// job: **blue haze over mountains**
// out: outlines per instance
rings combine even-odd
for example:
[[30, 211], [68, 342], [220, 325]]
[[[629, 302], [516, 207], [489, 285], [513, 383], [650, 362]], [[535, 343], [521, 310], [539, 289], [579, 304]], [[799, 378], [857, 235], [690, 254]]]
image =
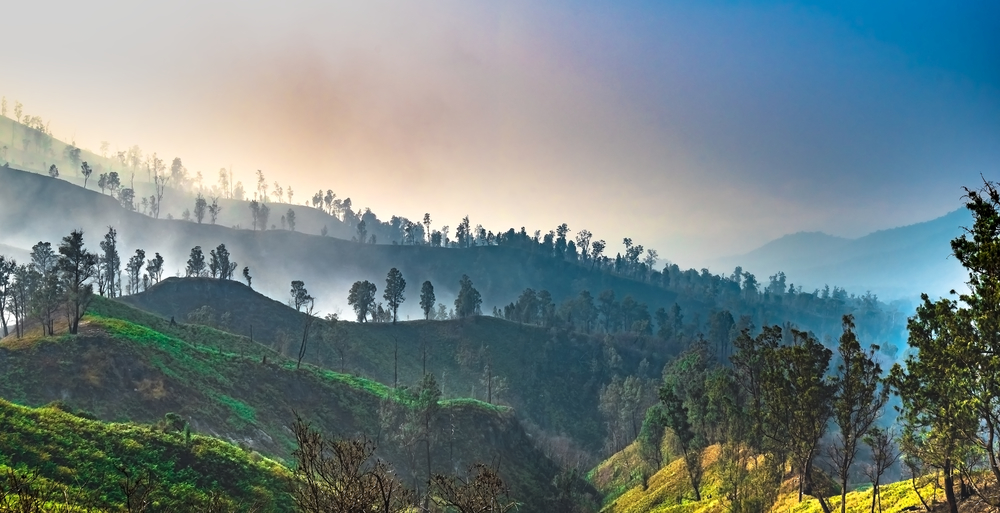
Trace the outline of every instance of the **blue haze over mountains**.
[[972, 226], [972, 218], [968, 210], [962, 208], [935, 219], [917, 224], [877, 231], [856, 239], [843, 238], [820, 232], [802, 232], [786, 235], [746, 254], [719, 258], [710, 262], [713, 272], [728, 274], [738, 265], [752, 273], [765, 285], [769, 276], [781, 271], [786, 274], [788, 282], [808, 292], [828, 286], [845, 288], [849, 293], [861, 295], [870, 290], [886, 301], [901, 299], [914, 301], [925, 291], [933, 298], [947, 295], [953, 289], [962, 291], [966, 277], [959, 263], [951, 254], [950, 241], [963, 233], [962, 227]]

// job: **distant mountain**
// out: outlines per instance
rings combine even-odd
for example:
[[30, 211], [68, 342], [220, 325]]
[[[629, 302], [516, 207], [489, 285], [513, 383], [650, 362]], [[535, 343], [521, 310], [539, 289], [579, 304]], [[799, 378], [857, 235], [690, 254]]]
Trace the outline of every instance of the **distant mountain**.
[[924, 292], [938, 297], [963, 286], [965, 275], [960, 265], [951, 255], [950, 241], [963, 233], [961, 228], [972, 224], [971, 214], [964, 208], [933, 220], [902, 227], [878, 231], [856, 239], [841, 238], [818, 232], [802, 232], [784, 236], [746, 254], [716, 259], [712, 269], [725, 273], [739, 265], [756, 276], [763, 283], [779, 271], [785, 272], [789, 282], [808, 291], [828, 285], [845, 288], [851, 293], [862, 294], [869, 290], [884, 299], [913, 298]]

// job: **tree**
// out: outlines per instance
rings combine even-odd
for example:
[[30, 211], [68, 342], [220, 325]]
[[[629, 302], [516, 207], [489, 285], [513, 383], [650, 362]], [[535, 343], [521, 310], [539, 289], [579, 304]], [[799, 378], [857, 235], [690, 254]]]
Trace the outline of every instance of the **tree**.
[[112, 171], [107, 174], [107, 187], [113, 195], [121, 186], [121, 180], [119, 175], [116, 171]]
[[[170, 177], [164, 174], [165, 168], [162, 160], [157, 157], [155, 152], [150, 159], [150, 167], [153, 177], [155, 197], [155, 202], [152, 204], [154, 217], [158, 219], [160, 212], [162, 203], [162, 199], [165, 193], [165, 189], [169, 181]], [[177, 162], [179, 163], [179, 158]]]
[[204, 275], [206, 266], [205, 259], [201, 246], [196, 246], [191, 250], [189, 260], [187, 261], [186, 274], [187, 277], [199, 277]]
[[864, 473], [871, 480], [873, 487], [871, 513], [875, 513], [876, 501], [881, 512], [880, 480], [885, 471], [895, 464], [900, 454], [895, 442], [895, 432], [891, 429], [881, 429], [874, 426], [863, 439], [864, 443], [868, 446], [871, 452], [872, 463], [866, 466]]
[[297, 369], [299, 368], [306, 352], [311, 325], [315, 319], [314, 314], [314, 298], [310, 296], [302, 281], [296, 280], [291, 282], [291, 302], [296, 309], [296, 311], [300, 311], [302, 307], [306, 308], [305, 312], [303, 333], [297, 359]]
[[60, 257], [58, 266], [61, 274], [63, 287], [66, 292], [67, 308], [70, 334], [78, 333], [79, 321], [93, 296], [93, 286], [87, 282], [95, 275], [97, 264], [97, 255], [84, 249], [83, 234], [82, 230], [75, 230], [68, 236], [64, 237], [59, 249]]
[[15, 260], [7, 258], [0, 254], [0, 324], [3, 330], [3, 338], [9, 335], [7, 319], [7, 312], [6, 308], [11, 301], [14, 291], [14, 278], [17, 265]]
[[219, 214], [223, 208], [218, 204], [218, 196], [212, 198], [212, 203], [208, 206], [208, 210], [210, 218], [211, 224], [215, 225]]
[[365, 221], [363, 220], [358, 222], [356, 229], [357, 229], [356, 241], [362, 244], [366, 243], [367, 230]]
[[290, 303], [297, 311], [301, 311], [301, 307], [312, 301], [312, 297], [309, 295], [307, 290], [304, 286], [304, 282], [299, 280], [291, 281], [291, 298]]
[[260, 214], [260, 203], [256, 200], [252, 200], [254, 201], [249, 202], [249, 208], [252, 214], [252, 222], [253, 230], [256, 231]]
[[237, 267], [237, 263], [231, 260], [229, 251], [224, 244], [220, 244], [216, 249], [210, 251], [209, 268], [210, 273], [213, 278], [218, 278], [222, 280], [231, 280]]
[[392, 322], [395, 324], [397, 320], [397, 312], [399, 307], [405, 300], [404, 292], [406, 283], [401, 273], [397, 268], [393, 267], [388, 273], [386, 279], [386, 285], [383, 296], [386, 301], [389, 308], [392, 313]]
[[366, 280], [362, 281], [356, 281], [352, 286], [349, 292], [348, 301], [355, 311], [357, 316], [358, 322], [367, 322], [368, 315], [374, 305], [377, 289], [374, 284]]
[[[285, 217], [287, 221], [289, 230], [295, 232], [295, 225], [296, 217], [295, 213], [293, 209], [289, 208]], [[291, 192], [290, 188], [288, 192]]]
[[128, 279], [128, 283], [127, 290], [129, 294], [135, 294], [139, 292], [139, 285], [141, 282], [142, 269], [145, 262], [145, 252], [141, 249], [137, 249], [134, 255], [130, 258], [126, 264], [126, 271]]
[[85, 160], [81, 165], [81, 173], [85, 179], [84, 187], [87, 188], [87, 182], [92, 174], [93, 170]]
[[[99, 245], [103, 253], [101, 257], [100, 264], [102, 266], [104, 279], [106, 283], [106, 289], [108, 297], [114, 298], [116, 295], [116, 281], [120, 274], [120, 258], [117, 249], [117, 233], [115, 229], [109, 226], [109, 230], [104, 239]], [[120, 290], [120, 283], [117, 283], [117, 290]]]
[[131, 211], [135, 211], [134, 198], [134, 189], [130, 188], [124, 188], [119, 191], [119, 200], [122, 206], [127, 210]]
[[265, 200], [267, 196], [267, 190], [268, 186], [262, 170], [257, 170], [256, 174], [257, 176], [257, 195], [261, 202]]
[[592, 262], [591, 269], [593, 269], [606, 247], [606, 242], [602, 239], [603, 240], [593, 241], [591, 248], [591, 256]]
[[259, 207], [258, 214], [258, 224], [260, 227], [261, 231], [267, 230], [270, 208], [265, 203], [261, 202]]
[[230, 179], [229, 174], [225, 168], [220, 168], [218, 182], [219, 186], [219, 190], [228, 198], [232, 197], [230, 186], [231, 182]]
[[244, 278], [247, 283], [248, 288], [252, 288], [252, 278], [250, 274], [250, 270], [248, 266], [245, 266], [242, 272]]
[[804, 494], [812, 492], [813, 463], [817, 455], [817, 447], [824, 434], [831, 415], [831, 401], [835, 388], [825, 377], [833, 352], [826, 348], [811, 334], [792, 329], [793, 344], [779, 347], [766, 359], [763, 390], [764, 394], [765, 416], [771, 427], [766, 431], [777, 444], [783, 444], [791, 454], [793, 467], [799, 478], [799, 502]]
[[471, 247], [471, 236], [470, 221], [468, 216], [465, 216], [456, 229], [456, 237], [459, 247]]
[[463, 275], [459, 282], [460, 288], [459, 293], [455, 300], [455, 310], [456, 314], [459, 318], [463, 318], [481, 314], [480, 308], [482, 300], [479, 292], [474, 288], [471, 280], [467, 275]]
[[663, 386], [658, 393], [663, 409], [663, 417], [667, 426], [672, 430], [681, 449], [696, 501], [701, 501], [700, 486], [702, 474], [701, 457], [701, 447], [694, 444], [696, 437], [688, 418], [688, 410], [670, 386]]
[[888, 399], [888, 389], [881, 385], [882, 368], [874, 358], [879, 346], [873, 346], [867, 352], [862, 349], [855, 333], [855, 323], [852, 315], [844, 315], [843, 320], [843, 331], [838, 348], [841, 361], [832, 382], [835, 392], [832, 405], [833, 419], [840, 431], [831, 450], [831, 456], [836, 468], [841, 487], [841, 512], [846, 513], [846, 497], [851, 470], [859, 448], [859, 443], [866, 437], [881, 413]]
[[28, 308], [43, 327], [43, 333], [47, 335], [53, 335], [55, 314], [63, 292], [58, 273], [58, 260], [49, 242], [39, 242], [32, 247], [31, 258], [31, 274], [29, 275], [28, 286], [30, 294]]
[[195, 204], [193, 212], [197, 223], [201, 224], [205, 216], [206, 211], [207, 207], [207, 202], [201, 193], [198, 193], [196, 197]]
[[423, 219], [424, 230], [425, 236], [429, 238], [425, 241], [425, 245], [430, 243], [431, 229], [430, 230], [431, 222], [431, 217], [429, 213], [425, 213]]
[[154, 259], [147, 260], [146, 267], [147, 274], [151, 283], [157, 283], [161, 280], [163, 269], [164, 259], [159, 253], [155, 253]]
[[440, 410], [441, 390], [432, 373], [425, 373], [417, 391], [415, 404], [420, 423], [420, 438], [425, 442], [425, 449], [427, 477], [428, 482], [432, 480], [431, 467], [431, 447], [434, 437], [432, 428]]
[[509, 489], [499, 474], [498, 469], [482, 463], [478, 463], [471, 466], [468, 470], [468, 478], [464, 478], [436, 474], [431, 480], [432, 493], [434, 497], [447, 508], [453, 509], [459, 513], [479, 513], [483, 512], [504, 513], [516, 508], [517, 502], [508, 498]]
[[59, 171], [56, 165], [52, 164], [49, 168], [48, 172], [49, 176], [53, 178], [57, 178], [59, 175]]
[[957, 303], [946, 298], [932, 303], [927, 295], [922, 294], [923, 303], [917, 307], [917, 314], [908, 321], [909, 344], [916, 352], [906, 358], [905, 367], [895, 363], [890, 373], [889, 382], [899, 395], [901, 403], [901, 416], [904, 422], [904, 439], [909, 441], [908, 448], [911, 457], [918, 457], [942, 469], [946, 499], [950, 512], [957, 513], [958, 507], [954, 491], [954, 476], [958, 464], [969, 443], [967, 434], [976, 433], [979, 423], [973, 403], [978, 398], [969, 395], [971, 384], [976, 378], [976, 370], [964, 364], [974, 355], [968, 354], [971, 325], [960, 319]]
[[293, 476], [292, 498], [300, 512], [307, 513], [347, 512], [402, 513], [410, 510], [414, 503], [414, 493], [403, 486], [389, 466], [380, 460], [371, 461], [377, 447], [368, 439], [346, 440], [329, 440], [297, 416], [292, 428], [298, 448], [292, 453], [297, 463]]
[[434, 287], [430, 281], [426, 281], [422, 283], [420, 298], [420, 305], [425, 315], [425, 319], [429, 319], [434, 307], [435, 301]]
[[968, 293], [960, 294], [958, 298], [963, 305], [955, 304], [953, 311], [940, 310], [947, 322], [953, 321], [963, 328], [951, 330], [952, 343], [961, 346], [961, 358], [953, 364], [964, 368], [955, 374], [959, 376], [970, 370], [974, 373], [966, 380], [968, 397], [973, 398], [969, 404], [974, 410], [983, 428], [977, 432], [970, 432], [969, 441], [985, 451], [989, 468], [996, 483], [1000, 483], [1000, 355], [996, 352], [1000, 344], [1000, 267], [997, 263], [1000, 258], [1000, 194], [998, 184], [984, 180], [983, 187], [977, 191], [966, 188], [966, 207], [971, 213], [974, 220], [973, 227], [965, 229], [965, 233], [950, 242], [955, 257], [968, 273]]

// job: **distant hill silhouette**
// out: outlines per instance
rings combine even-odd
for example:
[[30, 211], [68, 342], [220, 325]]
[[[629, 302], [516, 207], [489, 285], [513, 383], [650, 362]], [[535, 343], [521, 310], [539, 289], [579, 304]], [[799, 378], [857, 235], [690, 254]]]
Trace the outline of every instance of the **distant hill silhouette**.
[[856, 239], [841, 238], [818, 232], [802, 232], [784, 236], [744, 255], [720, 258], [713, 262], [713, 268], [722, 271], [738, 265], [762, 278], [782, 271], [797, 285], [801, 285], [805, 291], [837, 285], [857, 294], [870, 290], [884, 299], [913, 298], [923, 292], [936, 296], [946, 295], [949, 290], [961, 287], [965, 279], [962, 268], [951, 255], [950, 241], [963, 233], [961, 228], [972, 224], [971, 214], [964, 208], [932, 220], [907, 226], [878, 231]]

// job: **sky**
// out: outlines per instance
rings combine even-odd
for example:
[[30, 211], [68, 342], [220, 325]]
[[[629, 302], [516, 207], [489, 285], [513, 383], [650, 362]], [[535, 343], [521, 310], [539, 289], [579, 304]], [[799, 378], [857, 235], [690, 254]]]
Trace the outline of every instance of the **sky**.
[[57, 137], [96, 151], [107, 140], [113, 151], [135, 145], [166, 158], [181, 157], [189, 170], [213, 178], [227, 166], [247, 185], [256, 170], [296, 191], [296, 202], [305, 201], [316, 189], [329, 189], [386, 219], [395, 214], [418, 220], [428, 211], [435, 226], [456, 226], [463, 215], [491, 230], [522, 227], [547, 231], [565, 221], [573, 232], [587, 227], [615, 253], [626, 236], [684, 267], [700, 268], [707, 258], [744, 253], [784, 234], [813, 230], [848, 237], [936, 218], [961, 206], [962, 186], [997, 177], [1000, 166], [1000, 5], [995, 2], [572, 1], [285, 1], [183, 0], [167, 2], [41, 0], [4, 6], [0, 94], [46, 120]]

